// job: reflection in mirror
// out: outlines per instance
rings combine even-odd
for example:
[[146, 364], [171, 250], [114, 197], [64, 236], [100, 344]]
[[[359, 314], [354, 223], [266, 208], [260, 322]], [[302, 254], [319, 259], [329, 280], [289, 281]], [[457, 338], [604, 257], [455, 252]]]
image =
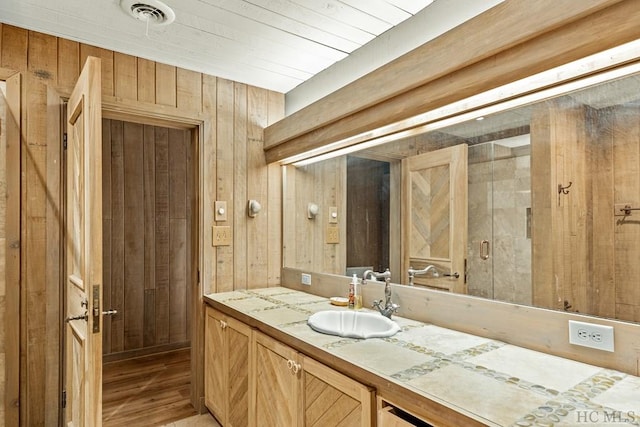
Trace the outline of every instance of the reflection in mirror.
[[[287, 166], [285, 178], [285, 267], [345, 275], [355, 268], [391, 269], [394, 283], [409, 283], [404, 259], [402, 224], [407, 223], [402, 210], [413, 212], [426, 206], [431, 213], [437, 208], [427, 196], [419, 206], [411, 206], [403, 196], [402, 160], [462, 144], [468, 146], [466, 212], [466, 292], [481, 297], [630, 321], [640, 321], [640, 209], [640, 165], [640, 75], [632, 75], [530, 104], [414, 135], [345, 156], [302, 167]], [[326, 216], [312, 223], [304, 218], [305, 206], [311, 199], [324, 206], [337, 206], [340, 237], [337, 243], [327, 244], [328, 222]], [[443, 278], [426, 277], [419, 285], [440, 289]], [[426, 240], [435, 239], [436, 226], [424, 232]], [[295, 241], [297, 236], [307, 236], [304, 242]]]

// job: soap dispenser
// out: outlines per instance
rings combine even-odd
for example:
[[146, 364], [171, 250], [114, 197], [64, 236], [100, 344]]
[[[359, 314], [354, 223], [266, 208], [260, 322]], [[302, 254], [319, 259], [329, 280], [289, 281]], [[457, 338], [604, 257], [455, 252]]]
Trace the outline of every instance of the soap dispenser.
[[353, 274], [352, 280], [349, 287], [349, 291], [348, 298], [349, 302], [348, 307], [351, 309], [362, 309], [362, 298], [360, 290], [360, 283], [358, 278], [356, 274]]
[[357, 281], [357, 275], [353, 273], [353, 277], [351, 283], [350, 281], [348, 296], [348, 308], [350, 309], [354, 309], [355, 307], [355, 289]]
[[353, 282], [354, 290], [354, 309], [358, 310], [362, 308], [362, 300], [361, 287], [361, 283], [357, 276], [354, 273], [354, 276], [352, 280], [354, 283]]

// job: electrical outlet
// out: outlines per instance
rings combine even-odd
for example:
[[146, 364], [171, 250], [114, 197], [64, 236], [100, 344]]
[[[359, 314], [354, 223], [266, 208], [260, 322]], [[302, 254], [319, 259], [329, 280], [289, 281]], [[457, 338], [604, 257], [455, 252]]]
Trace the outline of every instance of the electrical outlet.
[[614, 351], [614, 327], [577, 321], [569, 320], [569, 343], [587, 347], [612, 352]]
[[212, 226], [212, 246], [227, 246], [231, 245], [232, 240], [231, 227], [229, 226]]
[[301, 276], [301, 284], [304, 285], [310, 286], [311, 284], [311, 274], [302, 273]]
[[329, 244], [338, 244], [340, 240], [339, 235], [339, 227], [335, 226], [328, 226], [326, 230], [326, 243]]

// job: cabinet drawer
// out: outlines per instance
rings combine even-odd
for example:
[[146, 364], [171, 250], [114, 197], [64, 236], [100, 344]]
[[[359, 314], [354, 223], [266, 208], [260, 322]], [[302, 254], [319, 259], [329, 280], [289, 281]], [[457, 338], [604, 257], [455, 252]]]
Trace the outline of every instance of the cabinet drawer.
[[387, 402], [379, 400], [378, 419], [378, 427], [433, 427], [432, 425], [406, 412], [401, 409], [391, 405]]

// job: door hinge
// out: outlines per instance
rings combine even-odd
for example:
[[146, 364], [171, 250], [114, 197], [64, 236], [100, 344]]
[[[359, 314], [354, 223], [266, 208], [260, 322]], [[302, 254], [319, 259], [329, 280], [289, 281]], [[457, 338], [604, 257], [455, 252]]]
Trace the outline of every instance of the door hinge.
[[201, 280], [200, 282], [201, 279], [200, 278], [200, 271], [198, 268], [197, 273], [197, 284], [200, 284]]
[[66, 390], [64, 390], [62, 391], [61, 402], [61, 406], [63, 409], [66, 408], [67, 400], [67, 395]]
[[66, 150], [67, 148], [68, 135], [65, 131], [63, 134], [63, 149]]

